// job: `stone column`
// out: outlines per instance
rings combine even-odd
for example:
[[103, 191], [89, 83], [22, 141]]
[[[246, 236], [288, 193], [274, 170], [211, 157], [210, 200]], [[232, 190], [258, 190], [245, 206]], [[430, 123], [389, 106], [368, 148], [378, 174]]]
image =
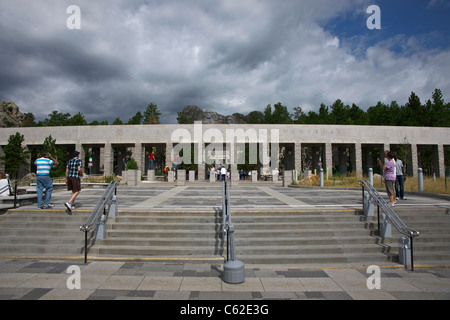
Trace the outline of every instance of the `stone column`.
[[412, 163], [412, 167], [413, 177], [417, 177], [418, 175], [417, 171], [418, 169], [418, 148], [417, 144], [411, 144], [411, 151]]
[[114, 174], [114, 152], [111, 143], [106, 142], [104, 147], [103, 150], [103, 155], [102, 159], [103, 163], [104, 173], [105, 176], [113, 176]]
[[[196, 147], [196, 150], [199, 154], [200, 152], [203, 153], [193, 160], [198, 161], [201, 159], [201, 162], [198, 163], [198, 181], [204, 181], [206, 178], [206, 165], [204, 161], [205, 161], [205, 146], [206, 145], [202, 144], [201, 148]], [[202, 150], [197, 150], [200, 149]]]
[[363, 176], [362, 160], [362, 156], [361, 143], [355, 143], [354, 145], [355, 163], [356, 169], [355, 167], [356, 173], [356, 175], [358, 179], [361, 179]]
[[80, 152], [79, 158], [82, 162], [82, 169], [85, 174], [89, 173], [88, 172], [86, 169], [87, 167], [87, 163], [85, 163], [85, 152], [83, 147], [80, 141], [78, 141], [75, 146], [75, 150]]
[[173, 145], [172, 142], [167, 142], [166, 145], [165, 163], [166, 166], [172, 167], [173, 159], [171, 154], [173, 149]]
[[294, 151], [294, 169], [297, 170], [297, 173], [300, 173], [302, 168], [302, 158], [301, 147], [301, 143], [299, 142], [295, 142]]
[[445, 178], [445, 154], [444, 145], [441, 144], [437, 146], [438, 148], [438, 161], [439, 171], [439, 175], [441, 178]]
[[136, 142], [134, 147], [130, 148], [132, 149], [132, 157], [136, 162], [138, 166], [138, 169], [142, 171], [140, 172], [145, 172], [147, 168], [143, 167], [145, 166], [145, 158], [144, 160], [145, 153], [143, 149], [143, 145], [139, 142]]
[[[325, 146], [325, 165], [323, 166], [325, 171], [326, 171], [327, 176], [332, 175], [333, 171], [332, 172], [333, 163], [332, 156], [333, 158], [332, 149], [332, 144], [330, 143], [326, 143]], [[327, 172], [325, 169], [325, 168], [328, 170]]]

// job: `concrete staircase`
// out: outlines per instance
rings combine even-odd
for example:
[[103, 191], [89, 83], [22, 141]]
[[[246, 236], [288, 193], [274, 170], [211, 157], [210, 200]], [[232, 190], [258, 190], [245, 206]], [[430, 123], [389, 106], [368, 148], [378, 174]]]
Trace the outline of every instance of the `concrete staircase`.
[[[394, 264], [398, 261], [398, 240], [400, 235], [393, 231], [393, 238], [383, 239], [378, 236], [377, 223], [376, 218], [365, 218], [360, 211], [343, 210], [339, 211], [248, 212], [232, 212], [232, 220], [236, 230], [235, 235], [237, 258], [247, 264], [303, 265], [308, 266], [320, 265], [337, 266], [349, 265]], [[220, 212], [161, 212], [121, 211], [116, 218], [108, 220], [107, 238], [94, 244], [89, 251], [89, 258], [108, 258], [112, 257], [145, 258], [157, 261], [181, 260], [196, 261], [222, 261], [226, 255], [226, 242], [221, 239], [222, 224]], [[86, 219], [89, 212], [75, 212], [70, 216], [61, 210], [23, 210], [17, 209], [0, 216], [0, 256], [5, 257], [17, 256], [72, 257], [83, 257], [84, 235], [78, 228]], [[414, 264], [450, 265], [450, 216], [448, 209], [412, 210], [396, 210], [410, 228], [419, 230], [421, 234], [414, 242]]]
[[[407, 226], [420, 232], [420, 236], [414, 239], [413, 243], [414, 257], [414, 264], [425, 264], [450, 265], [450, 208], [430, 208], [428, 209], [396, 209], [395, 211]], [[398, 249], [397, 241], [401, 236], [393, 227], [393, 237], [385, 242], [396, 248], [396, 254]]]
[[[378, 235], [376, 218], [366, 218], [358, 211], [313, 211], [309, 212], [232, 212], [232, 221], [236, 228], [235, 239], [238, 259], [248, 264], [326, 264], [331, 265], [354, 264], [359, 265], [384, 264], [398, 261], [398, 240], [400, 235], [394, 233], [392, 239], [382, 239]], [[222, 241], [221, 234], [222, 227], [220, 213], [208, 212], [122, 212], [109, 227], [107, 239], [92, 248], [90, 254], [102, 256], [126, 256], [130, 257], [200, 259], [226, 257], [226, 242]], [[408, 225], [421, 231], [421, 237], [414, 241], [415, 264], [450, 264], [450, 217], [444, 209], [429, 210], [426, 214], [416, 211], [400, 212]]]
[[63, 210], [35, 210], [18, 209], [14, 210], [9, 210], [5, 215], [0, 215], [0, 257], [76, 257], [81, 256], [84, 246], [84, 234], [79, 231], [79, 227], [86, 219], [89, 213], [85, 212], [74, 213], [70, 216]]

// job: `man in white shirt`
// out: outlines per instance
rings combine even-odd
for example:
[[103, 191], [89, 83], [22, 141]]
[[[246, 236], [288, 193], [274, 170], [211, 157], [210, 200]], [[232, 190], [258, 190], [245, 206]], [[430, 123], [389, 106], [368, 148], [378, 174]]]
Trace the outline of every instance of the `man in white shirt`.
[[224, 166], [221, 168], [221, 173], [223, 181], [224, 180], [226, 180], [227, 171], [225, 167]]

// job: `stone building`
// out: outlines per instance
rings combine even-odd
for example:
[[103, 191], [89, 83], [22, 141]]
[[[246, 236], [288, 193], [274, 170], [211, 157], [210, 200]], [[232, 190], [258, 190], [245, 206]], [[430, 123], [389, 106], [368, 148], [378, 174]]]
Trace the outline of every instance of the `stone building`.
[[[198, 167], [198, 179], [203, 181], [210, 161], [228, 165], [232, 171], [237, 169], [236, 165], [242, 161], [243, 146], [255, 154], [250, 157], [255, 161], [255, 155], [262, 171], [276, 167], [282, 170], [316, 170], [322, 167], [329, 175], [332, 171], [343, 173], [351, 171], [360, 176], [370, 168], [376, 166], [376, 158], [382, 158], [383, 150], [406, 150], [407, 159], [401, 159], [408, 164], [408, 174], [415, 176], [419, 167], [426, 167], [428, 171], [442, 177], [445, 175], [445, 150], [450, 147], [450, 128], [396, 127], [322, 125], [276, 125], [204, 124], [198, 122], [190, 125], [127, 125], [19, 128], [0, 128], [0, 155], [4, 154], [2, 147], [8, 143], [9, 136], [18, 132], [24, 136], [24, 144], [29, 150], [38, 149], [50, 134], [56, 141], [57, 146], [64, 147], [69, 151], [76, 150], [81, 151], [81, 159], [87, 159], [87, 151], [92, 159], [91, 168], [92, 173], [108, 175], [120, 175], [123, 168], [122, 159], [129, 149], [140, 168], [145, 174], [148, 162], [148, 156], [152, 149], [157, 148], [164, 150], [166, 164], [171, 166], [174, 155], [180, 150], [180, 146], [192, 146], [183, 150], [194, 150], [194, 160]], [[3, 164], [0, 164], [0, 171], [4, 170]]]

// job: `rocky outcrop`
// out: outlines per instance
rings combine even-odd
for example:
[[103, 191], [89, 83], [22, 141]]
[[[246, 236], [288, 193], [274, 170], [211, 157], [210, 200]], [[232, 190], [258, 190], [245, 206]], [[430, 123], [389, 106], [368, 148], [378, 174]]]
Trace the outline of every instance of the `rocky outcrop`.
[[192, 123], [196, 121], [202, 121], [203, 124], [241, 124], [258, 123], [262, 123], [264, 119], [264, 115], [260, 112], [256, 111], [251, 112], [249, 115], [244, 115], [240, 113], [233, 113], [235, 114], [225, 116], [216, 112], [209, 110], [204, 111], [200, 108], [196, 106], [186, 106], [182, 112], [187, 120]]
[[0, 127], [20, 127], [22, 126], [25, 119], [25, 115], [19, 111], [19, 107], [14, 103], [13, 102], [9, 102], [1, 101], [0, 104]]

